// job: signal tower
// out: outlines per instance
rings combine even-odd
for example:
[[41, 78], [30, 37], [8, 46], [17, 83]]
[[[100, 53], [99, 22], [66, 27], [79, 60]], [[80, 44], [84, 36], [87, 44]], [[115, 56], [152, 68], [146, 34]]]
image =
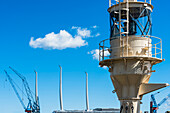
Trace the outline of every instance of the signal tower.
[[140, 2], [136, 0], [116, 0], [112, 6], [112, 0], [109, 0], [109, 7], [108, 11], [110, 15], [110, 38], [104, 40], [100, 42], [99, 47], [99, 60], [100, 60], [99, 64], [101, 67], [106, 66], [109, 68], [110, 76], [113, 83], [115, 89], [114, 91], [117, 95], [120, 102], [120, 113], [140, 113], [140, 106], [143, 95], [164, 87], [168, 86], [168, 84], [158, 84], [148, 83], [151, 76], [152, 72], [156, 72], [151, 68], [155, 65], [163, 61], [162, 56], [162, 41], [160, 38], [152, 36], [152, 22], [151, 15], [153, 8], [151, 4], [151, 0], [147, 1], [148, 0], [140, 0]]

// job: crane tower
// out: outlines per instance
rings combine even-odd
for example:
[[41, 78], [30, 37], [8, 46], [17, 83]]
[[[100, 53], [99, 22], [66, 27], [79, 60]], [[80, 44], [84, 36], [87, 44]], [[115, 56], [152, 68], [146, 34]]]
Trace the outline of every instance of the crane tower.
[[151, 0], [147, 1], [148, 0], [117, 0], [112, 3], [113, 1], [109, 0], [109, 6], [108, 11], [110, 15], [110, 38], [104, 40], [99, 43], [99, 60], [100, 60], [99, 64], [101, 67], [106, 66], [109, 68], [110, 76], [114, 86], [114, 88], [120, 102], [120, 113], [140, 113], [140, 106], [143, 95], [164, 87], [169, 85], [165, 83], [159, 84], [148, 83], [151, 76], [152, 72], [156, 72], [151, 68], [155, 65], [163, 61], [162, 56], [162, 42], [161, 38], [156, 37], [152, 35], [152, 23], [151, 14], [153, 10], [153, 5], [151, 4]]

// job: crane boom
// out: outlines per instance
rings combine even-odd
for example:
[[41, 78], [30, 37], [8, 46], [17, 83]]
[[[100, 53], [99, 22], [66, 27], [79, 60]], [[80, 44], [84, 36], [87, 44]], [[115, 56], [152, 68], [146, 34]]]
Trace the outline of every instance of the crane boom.
[[170, 99], [170, 94], [167, 94], [169, 95], [165, 97], [158, 105], [158, 107], [162, 105], [166, 100], [168, 100], [169, 97]]
[[23, 82], [26, 93], [29, 101], [33, 101], [34, 103], [34, 99], [31, 91], [27, 81], [25, 77], [11, 67], [9, 65], [9, 68], [21, 78]]
[[[38, 97], [34, 100], [32, 92], [25, 77], [21, 74], [11, 67], [9, 65], [9, 67], [15, 74], [19, 76], [19, 77], [22, 81], [24, 86], [27, 98], [29, 102], [28, 101], [27, 109], [25, 106], [20, 97], [21, 96], [18, 96], [19, 99], [24, 106], [25, 112], [30, 113], [40, 113], [39, 98]], [[6, 70], [5, 72], [7, 73]], [[18, 93], [16, 94], [19, 95]], [[10, 80], [12, 80], [11, 78]], [[15, 89], [16, 91], [16, 88]]]
[[161, 100], [159, 104], [157, 104], [155, 97], [156, 94], [161, 93], [159, 92], [156, 93], [151, 95], [151, 99], [153, 100], [151, 100], [153, 103], [151, 110], [153, 113], [157, 113], [157, 111], [162, 104], [168, 100], [169, 97], [170, 99], [170, 94], [169, 94], [164, 98]]
[[16, 94], [20, 102], [24, 109], [26, 109], [26, 108], [17, 90], [14, 84], [12, 79], [9, 75], [5, 69], [4, 72], [5, 72], [8, 79]]
[[151, 97], [152, 100], [155, 108], [156, 107], [158, 106], [156, 100], [154, 96], [154, 94], [152, 94]]

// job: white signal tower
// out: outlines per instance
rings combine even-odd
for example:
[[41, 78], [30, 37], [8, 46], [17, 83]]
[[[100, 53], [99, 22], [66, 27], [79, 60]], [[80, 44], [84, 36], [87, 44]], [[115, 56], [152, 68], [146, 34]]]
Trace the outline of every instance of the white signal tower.
[[151, 4], [151, 0], [147, 1], [148, 0], [118, 0], [114, 1], [114, 6], [111, 0], [109, 0], [109, 7], [108, 11], [110, 14], [110, 38], [104, 40], [100, 42], [99, 47], [99, 57], [100, 61], [99, 66], [107, 66], [109, 69], [111, 79], [113, 83], [115, 89], [114, 91], [117, 95], [120, 102], [120, 113], [140, 113], [140, 106], [143, 95], [164, 87], [168, 86], [168, 84], [158, 84], [148, 83], [151, 76], [152, 72], [156, 72], [151, 68], [155, 65], [163, 61], [162, 56], [162, 41], [160, 38], [152, 36], [152, 24], [151, 15], [153, 8]]

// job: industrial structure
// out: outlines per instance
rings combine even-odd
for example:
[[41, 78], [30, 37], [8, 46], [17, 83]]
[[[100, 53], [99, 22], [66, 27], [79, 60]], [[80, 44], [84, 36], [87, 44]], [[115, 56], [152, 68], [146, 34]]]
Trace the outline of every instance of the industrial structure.
[[[27, 97], [28, 101], [28, 104], [26, 108], [26, 106], [21, 98], [21, 96], [20, 96], [16, 87], [17, 86], [18, 88], [18, 86], [13, 80], [7, 72], [5, 69], [4, 71], [10, 83], [16, 94], [18, 98], [26, 113], [40, 113], [39, 99], [37, 89], [37, 73], [35, 70], [36, 76], [35, 75], [36, 80], [35, 78], [36, 83], [34, 84], [36, 84], [35, 87], [35, 98], [34, 100], [32, 92], [25, 77], [15, 70], [13, 68], [9, 67], [16, 75], [19, 75], [17, 76], [21, 79], [24, 86], [24, 88], [26, 93], [25, 95], [24, 91], [20, 91]], [[20, 90], [22, 89], [20, 88], [19, 88]]]
[[120, 110], [119, 109], [107, 108], [108, 109], [104, 108], [95, 108], [97, 109], [89, 110], [90, 111], [84, 110], [67, 110], [62, 111], [60, 110], [54, 111], [51, 113], [120, 113]]
[[109, 68], [110, 76], [113, 83], [115, 90], [112, 92], [116, 92], [117, 96], [120, 101], [120, 113], [140, 113], [140, 106], [143, 95], [167, 86], [170, 84], [158, 84], [148, 83], [151, 76], [152, 72], [156, 72], [151, 68], [155, 65], [163, 61], [162, 56], [162, 41], [159, 37], [152, 36], [152, 25], [151, 14], [153, 10], [153, 7], [150, 0], [149, 1], [145, 0], [117, 0], [113, 2], [109, 0], [109, 7], [108, 11], [110, 15], [110, 38], [104, 40], [100, 42], [99, 47], [99, 60], [100, 60], [99, 64], [101, 67], [106, 66]]
[[[152, 70], [153, 66], [165, 60], [162, 57], [162, 42], [161, 38], [156, 37], [152, 35], [152, 23], [151, 14], [153, 10], [153, 5], [151, 4], [151, 0], [115, 0], [114, 1], [109, 0], [109, 6], [108, 10], [110, 17], [110, 38], [103, 40], [99, 43], [99, 64], [101, 67], [106, 66], [109, 68], [110, 76], [115, 90], [112, 93], [116, 93], [118, 98], [120, 102], [120, 109], [108, 108], [101, 108], [91, 109], [89, 108], [88, 83], [88, 74], [89, 73], [85, 72], [86, 76], [86, 110], [64, 110], [63, 106], [62, 85], [62, 67], [59, 65], [60, 71], [59, 88], [60, 110], [53, 111], [53, 113], [141, 113], [140, 106], [142, 98], [144, 95], [156, 90], [169, 86], [169, 84], [165, 83], [149, 83], [149, 80], [152, 74], [156, 70]], [[26, 113], [40, 113], [40, 106], [38, 94], [38, 86], [37, 73], [35, 70], [35, 98], [32, 92], [25, 77], [12, 68], [8, 67], [21, 79], [25, 89], [26, 94], [25, 94], [28, 100], [28, 105], [26, 106], [20, 96], [17, 90], [15, 83], [9, 74], [4, 70], [5, 73], [20, 102], [24, 109]], [[165, 97], [158, 105], [154, 96], [160, 92], [151, 95], [150, 109], [150, 113], [157, 113], [158, 108], [170, 97], [170, 93], [167, 97]]]

